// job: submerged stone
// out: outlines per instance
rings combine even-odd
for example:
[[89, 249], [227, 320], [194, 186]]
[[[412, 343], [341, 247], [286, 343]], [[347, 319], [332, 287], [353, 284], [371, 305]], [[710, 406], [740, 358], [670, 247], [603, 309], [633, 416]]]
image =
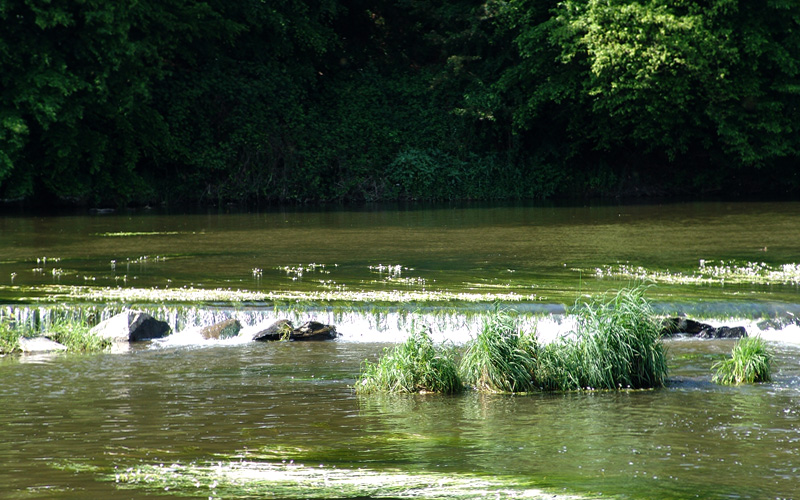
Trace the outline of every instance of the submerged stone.
[[171, 329], [168, 323], [156, 319], [144, 312], [129, 310], [116, 315], [102, 322], [89, 331], [103, 338], [107, 338], [115, 342], [131, 342], [162, 338], [170, 334]]
[[229, 319], [203, 328], [202, 328], [200, 332], [204, 339], [225, 339], [237, 336], [242, 328], [241, 323], [235, 319]]
[[68, 350], [66, 346], [46, 337], [27, 338], [23, 337], [19, 339], [20, 350], [24, 353], [38, 353], [60, 351]]

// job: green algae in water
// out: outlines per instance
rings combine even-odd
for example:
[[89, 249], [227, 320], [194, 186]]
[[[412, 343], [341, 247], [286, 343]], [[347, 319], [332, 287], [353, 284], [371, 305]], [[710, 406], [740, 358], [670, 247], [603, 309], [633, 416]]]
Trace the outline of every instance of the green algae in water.
[[273, 302], [287, 301], [317, 303], [344, 302], [354, 303], [385, 304], [457, 302], [472, 303], [512, 302], [535, 301], [536, 295], [524, 295], [513, 293], [472, 293], [462, 292], [398, 290], [374, 291], [308, 291], [260, 292], [238, 289], [204, 289], [191, 287], [171, 288], [134, 288], [112, 287], [71, 286], [53, 284], [33, 287], [0, 287], [0, 291], [12, 288], [19, 294], [41, 294], [43, 301], [56, 302], [67, 301], [87, 301], [111, 303], [119, 302], [128, 303], [142, 302], [148, 303], [235, 302]]
[[193, 232], [165, 231], [160, 232], [156, 231], [150, 232], [112, 232], [98, 233], [97, 236], [108, 237], [124, 237], [147, 236], [168, 235], [191, 234], [198, 234]]
[[787, 263], [775, 266], [762, 262], [739, 262], [735, 260], [713, 262], [700, 259], [698, 268], [688, 273], [651, 269], [641, 266], [633, 266], [629, 264], [621, 264], [599, 267], [594, 270], [595, 276], [599, 278], [610, 277], [620, 279], [647, 281], [657, 283], [691, 285], [726, 284], [752, 284], [769, 285], [773, 284], [794, 285], [800, 284], [800, 264], [794, 263]]
[[497, 476], [488, 477], [475, 474], [447, 474], [404, 472], [399, 470], [378, 470], [366, 468], [339, 468], [322, 464], [299, 464], [292, 461], [279, 463], [255, 461], [241, 455], [238, 459], [205, 462], [144, 465], [123, 469], [118, 468], [103, 478], [114, 482], [121, 488], [142, 489], [164, 492], [177, 496], [207, 495], [211, 498], [244, 499], [249, 498], [395, 498], [470, 499], [479, 497], [540, 499], [549, 498], [587, 498], [574, 496], [556, 496], [517, 478]]

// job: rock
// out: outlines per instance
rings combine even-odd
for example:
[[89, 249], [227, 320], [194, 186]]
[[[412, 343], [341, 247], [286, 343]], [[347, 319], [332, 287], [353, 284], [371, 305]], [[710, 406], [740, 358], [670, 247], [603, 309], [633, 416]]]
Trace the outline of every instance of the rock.
[[20, 347], [23, 353], [38, 353], [59, 351], [63, 351], [67, 350], [67, 347], [46, 337], [27, 338], [23, 337], [19, 339]]
[[265, 329], [258, 332], [253, 336], [253, 340], [260, 341], [268, 341], [289, 340], [294, 329], [293, 324], [288, 320], [284, 319], [277, 321]]
[[736, 327], [730, 327], [726, 326], [716, 327], [683, 317], [674, 317], [670, 318], [665, 318], [662, 322], [661, 336], [668, 336], [684, 334], [689, 335], [694, 335], [700, 338], [710, 339], [713, 338], [740, 338], [748, 336], [746, 329], [740, 326]]
[[320, 340], [335, 339], [338, 335], [334, 326], [324, 324], [314, 321], [309, 321], [292, 332], [291, 339], [294, 340]]
[[110, 339], [114, 342], [131, 342], [161, 338], [165, 337], [171, 333], [171, 329], [168, 323], [156, 319], [146, 313], [139, 311], [126, 311], [112, 317], [102, 322], [89, 331], [101, 337]]
[[263, 341], [290, 340], [296, 341], [315, 340], [327, 340], [336, 338], [338, 335], [334, 326], [330, 325], [326, 325], [315, 321], [310, 321], [297, 328], [293, 328], [292, 323], [288, 320], [280, 320], [254, 335], [254, 340]]
[[781, 330], [792, 325], [800, 325], [800, 318], [789, 312], [784, 313], [773, 318], [762, 319], [757, 325], [761, 330], [766, 330], [770, 329], [775, 330]]
[[702, 323], [683, 317], [672, 317], [662, 319], [662, 327], [661, 336], [667, 336], [681, 334], [685, 334], [694, 335], [698, 334], [704, 330], [710, 328], [714, 328], [709, 325]]
[[740, 326], [736, 327], [721, 326], [717, 328], [711, 327], [700, 332], [697, 336], [699, 338], [742, 338], [748, 336], [746, 329]]
[[205, 339], [224, 339], [234, 337], [238, 335], [242, 327], [239, 321], [235, 319], [230, 319], [202, 328], [200, 332]]

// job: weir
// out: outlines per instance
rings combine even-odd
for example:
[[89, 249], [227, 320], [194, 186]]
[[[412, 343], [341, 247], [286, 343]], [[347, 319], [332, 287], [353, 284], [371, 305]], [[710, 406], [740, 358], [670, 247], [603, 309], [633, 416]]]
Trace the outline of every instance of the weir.
[[[174, 342], [183, 332], [189, 337], [199, 329], [230, 319], [237, 319], [242, 325], [241, 338], [249, 338], [254, 332], [282, 319], [287, 319], [296, 325], [312, 320], [336, 326], [340, 342], [362, 342], [395, 343], [405, 340], [413, 328], [427, 328], [435, 342], [464, 343], [477, 334], [487, 313], [493, 309], [492, 305], [472, 305], [468, 308], [428, 308], [424, 310], [405, 307], [376, 307], [364, 306], [347, 308], [243, 306], [219, 305], [139, 305], [132, 307], [117, 304], [97, 305], [0, 305], [0, 319], [8, 319], [31, 332], [45, 333], [54, 322], [64, 319], [81, 320], [93, 326], [127, 309], [140, 310], [170, 325]], [[696, 317], [714, 326], [729, 325], [744, 326], [750, 336], [759, 336], [773, 342], [800, 343], [800, 325], [789, 321], [779, 322], [767, 321], [778, 306], [761, 304], [741, 305], [734, 312], [749, 311], [749, 316], [726, 315], [724, 308], [706, 304], [695, 308]], [[508, 308], [515, 318], [521, 331], [536, 332], [540, 341], [546, 342], [571, 333], [575, 326], [574, 317], [562, 306], [548, 305], [549, 313], [541, 304], [521, 312], [515, 307]], [[666, 316], [674, 310], [675, 304], [657, 304], [655, 309]], [[209, 344], [217, 341], [198, 338], [195, 342]]]

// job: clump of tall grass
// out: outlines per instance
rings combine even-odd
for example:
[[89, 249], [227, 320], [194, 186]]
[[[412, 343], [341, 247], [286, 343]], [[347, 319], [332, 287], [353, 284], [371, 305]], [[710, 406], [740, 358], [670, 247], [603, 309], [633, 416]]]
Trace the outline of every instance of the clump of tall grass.
[[406, 341], [390, 349], [385, 349], [384, 354], [376, 363], [364, 362], [362, 371], [355, 385], [356, 392], [360, 394], [387, 392], [411, 393], [416, 392], [432, 392], [449, 394], [458, 393], [464, 389], [458, 370], [453, 349], [447, 347], [434, 345], [427, 328], [412, 325], [411, 333]]
[[664, 385], [667, 375], [666, 351], [660, 337], [660, 324], [649, 303], [644, 296], [645, 286], [639, 286], [621, 290], [609, 299], [605, 297], [594, 298], [576, 307], [577, 327], [573, 337], [560, 339], [540, 348], [534, 384], [545, 390], [624, 389], [654, 388]]
[[724, 385], [736, 385], [747, 383], [767, 382], [771, 380], [771, 370], [772, 354], [768, 349], [764, 340], [759, 337], [745, 337], [736, 342], [732, 350], [732, 356], [728, 359], [716, 362], [712, 367], [716, 372], [712, 380], [717, 383]]
[[101, 337], [91, 332], [91, 328], [86, 322], [68, 318], [62, 318], [54, 321], [48, 328], [48, 335], [53, 340], [67, 347], [67, 350], [71, 352], [99, 352], [108, 349], [112, 343], [110, 339]]
[[19, 340], [21, 336], [21, 333], [19, 329], [13, 327], [10, 321], [4, 318], [0, 318], [0, 354], [6, 354], [18, 351], [20, 350], [20, 344]]
[[[47, 328], [46, 336], [63, 345], [71, 352], [98, 352], [108, 349], [111, 345], [111, 341], [91, 333], [89, 325], [85, 321], [67, 318], [60, 318], [53, 321]], [[0, 354], [7, 354], [22, 351], [20, 340], [24, 337], [34, 337], [40, 335], [27, 326], [18, 325], [7, 319], [0, 319]]]
[[536, 365], [538, 346], [534, 335], [519, 331], [514, 319], [505, 311], [496, 308], [494, 312], [483, 319], [481, 331], [468, 344], [460, 365], [464, 380], [473, 385], [479, 390], [493, 392], [529, 392], [533, 387], [533, 375]]

